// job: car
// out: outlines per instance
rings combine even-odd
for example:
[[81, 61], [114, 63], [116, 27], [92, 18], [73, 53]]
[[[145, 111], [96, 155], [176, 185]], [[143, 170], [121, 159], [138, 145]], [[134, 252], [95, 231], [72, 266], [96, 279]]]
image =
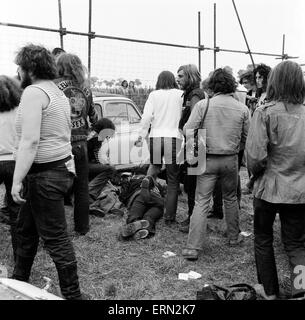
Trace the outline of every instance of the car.
[[95, 108], [99, 119], [104, 118], [108, 118], [115, 124], [116, 128], [114, 136], [109, 139], [106, 139], [102, 144], [99, 154], [100, 163], [112, 165], [116, 170], [122, 171], [132, 171], [138, 167], [149, 163], [149, 153], [147, 141], [145, 139], [141, 148], [134, 145], [134, 144], [138, 137], [142, 115], [141, 111], [131, 99], [121, 95], [113, 94], [97, 93], [93, 92], [93, 99]]

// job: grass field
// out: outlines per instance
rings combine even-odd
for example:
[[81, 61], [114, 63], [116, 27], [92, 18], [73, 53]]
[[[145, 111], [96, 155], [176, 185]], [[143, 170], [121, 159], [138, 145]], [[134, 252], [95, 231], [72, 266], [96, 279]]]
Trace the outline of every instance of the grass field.
[[[148, 299], [155, 300], [187, 300], [196, 299], [196, 291], [200, 290], [207, 282], [222, 285], [228, 285], [236, 283], [247, 283], [252, 285], [256, 283], [256, 275], [253, 251], [253, 235], [246, 238], [240, 247], [231, 248], [226, 244], [227, 240], [224, 236], [225, 225], [223, 221], [211, 222], [205, 248], [196, 262], [191, 262], [182, 258], [181, 251], [186, 244], [187, 234], [179, 232], [178, 227], [167, 227], [161, 219], [157, 226], [157, 232], [155, 237], [136, 242], [134, 241], [122, 242], [117, 239], [118, 227], [124, 222], [124, 218], [110, 215], [104, 218], [90, 217], [91, 231], [85, 236], [72, 238], [77, 257], [81, 289], [93, 299], [111, 299], [134, 300]], [[57, 294], [58, 287], [57, 275], [52, 261], [41, 244], [33, 267], [30, 283], [42, 288], [45, 284], [43, 276], [51, 278], [55, 284], [51, 292]], [[11, 275], [13, 265], [13, 260], [8, 226], [0, 223], [0, 264], [5, 265]], [[241, 206], [240, 221], [241, 230], [253, 232], [252, 195], [243, 195]], [[280, 278], [288, 274], [288, 262], [280, 241], [280, 233], [279, 220], [277, 219], [275, 225], [275, 251], [277, 258], [278, 273]], [[187, 203], [185, 193], [179, 197], [179, 206], [177, 216], [178, 221], [183, 220], [186, 214]], [[201, 274], [201, 279], [188, 281], [178, 280], [178, 274], [193, 270]], [[67, 220], [71, 234], [73, 229], [71, 207], [66, 207]], [[172, 251], [178, 255], [170, 258], [163, 258], [162, 254], [166, 251]], [[243, 187], [247, 178], [247, 173], [244, 167], [241, 173]]]

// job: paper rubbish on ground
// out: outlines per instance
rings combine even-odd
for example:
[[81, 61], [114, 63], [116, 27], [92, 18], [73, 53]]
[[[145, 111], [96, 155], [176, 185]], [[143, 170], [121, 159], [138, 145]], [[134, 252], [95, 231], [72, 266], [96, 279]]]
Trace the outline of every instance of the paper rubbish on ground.
[[250, 237], [248, 236], [252, 235], [252, 233], [247, 231], [242, 231], [240, 234], [245, 237]]
[[180, 280], [184, 280], [188, 281], [189, 280], [194, 280], [198, 279], [202, 277], [202, 275], [194, 271], [190, 271], [189, 273], [179, 273], [178, 278]]
[[179, 273], [178, 278], [180, 280], [187, 280], [185, 281], [189, 280], [189, 274], [187, 273]]
[[165, 253], [161, 256], [164, 258], [168, 258], [171, 257], [176, 256], [176, 254], [170, 251], [168, 251], [164, 252]]

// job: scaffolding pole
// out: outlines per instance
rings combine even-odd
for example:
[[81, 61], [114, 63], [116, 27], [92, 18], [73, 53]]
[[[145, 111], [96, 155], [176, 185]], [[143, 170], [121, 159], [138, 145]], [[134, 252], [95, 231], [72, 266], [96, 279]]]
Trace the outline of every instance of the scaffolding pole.
[[95, 39], [95, 34], [96, 33], [92, 32], [92, 0], [89, 0], [89, 18], [88, 35], [88, 78], [90, 81], [91, 71], [91, 45], [92, 45], [91, 41], [94, 37]]
[[216, 3], [214, 3], [214, 70], [216, 69], [217, 63], [217, 52], [219, 52], [219, 48], [217, 48], [216, 39], [217, 34], [216, 25], [217, 22], [216, 17]]
[[250, 49], [245, 33], [239, 16], [234, 0], [232, 0], [232, 1], [239, 23], [244, 39], [248, 50], [248, 52], [250, 56], [253, 67], [254, 69], [255, 67], [255, 65], [252, 54], [251, 53]]
[[198, 67], [200, 74], [201, 72], [201, 15], [199, 11], [198, 13]]
[[282, 49], [282, 61], [285, 60], [285, 34], [283, 34]]
[[62, 49], [64, 49], [64, 45], [63, 38], [65, 34], [65, 29], [63, 28], [62, 19], [62, 15], [61, 0], [58, 0], [59, 19], [59, 25], [60, 33], [59, 31], [60, 37], [60, 45]]
[[[112, 36], [102, 35], [96, 34], [92, 32], [91, 33], [74, 31], [66, 30], [64, 27], [65, 34], [68, 34], [82, 36], [94, 38], [98, 38], [110, 40], [115, 40], [131, 42], [148, 44], [155, 45], [175, 47], [180, 48], [191, 49], [209, 50], [211, 51], [216, 50], [220, 52], [224, 52], [239, 53], [249, 54], [249, 51], [240, 50], [224, 49], [217, 47], [218, 48], [205, 47], [204, 45], [198, 46], [193, 46], [177, 44], [161, 42], [143, 40], [128, 38], [116, 37]], [[33, 26], [19, 24], [0, 22], [0, 26], [13, 27], [18, 28], [29, 29], [38, 31], [53, 32], [59, 33], [62, 31], [59, 29], [49, 28]], [[251, 52], [252, 55], [261, 55], [282, 58], [282, 54], [278, 54], [259, 52]], [[287, 59], [294, 57], [287, 56]]]

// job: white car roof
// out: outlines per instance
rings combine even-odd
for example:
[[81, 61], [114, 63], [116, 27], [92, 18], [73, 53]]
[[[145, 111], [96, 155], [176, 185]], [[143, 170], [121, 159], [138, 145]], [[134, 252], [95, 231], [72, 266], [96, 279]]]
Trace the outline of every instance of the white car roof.
[[109, 100], [107, 101], [112, 100], [116, 101], [118, 100], [131, 101], [129, 98], [122, 96], [97, 96], [93, 95], [93, 99], [96, 101], [102, 101]]

